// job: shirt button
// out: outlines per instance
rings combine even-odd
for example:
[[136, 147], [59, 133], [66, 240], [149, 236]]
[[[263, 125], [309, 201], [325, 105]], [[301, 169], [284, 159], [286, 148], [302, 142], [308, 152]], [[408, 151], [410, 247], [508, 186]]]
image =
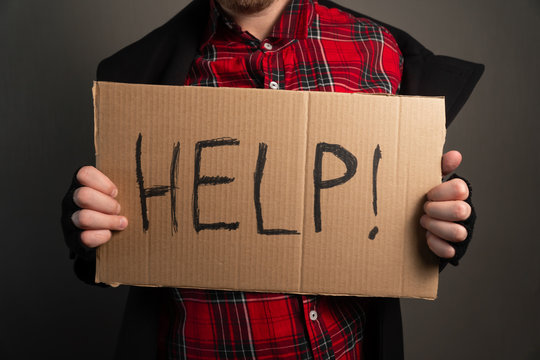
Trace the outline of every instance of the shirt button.
[[317, 320], [318, 316], [317, 312], [315, 310], [311, 310], [309, 313], [309, 316], [310, 320], [314, 321]]
[[273, 47], [270, 43], [266, 42], [267, 43], [263, 43], [265, 44], [263, 45], [266, 50], [272, 50], [273, 48]]
[[270, 88], [275, 90], [280, 88], [279, 87], [279, 86], [277, 82], [273, 81], [272, 80], [269, 84]]

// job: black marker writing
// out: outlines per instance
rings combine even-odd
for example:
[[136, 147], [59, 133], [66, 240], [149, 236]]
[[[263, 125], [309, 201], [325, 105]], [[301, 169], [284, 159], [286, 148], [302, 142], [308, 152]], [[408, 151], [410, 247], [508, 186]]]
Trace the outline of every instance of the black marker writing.
[[171, 213], [171, 220], [172, 232], [174, 233], [178, 231], [178, 225], [176, 215], [176, 183], [178, 175], [178, 165], [180, 149], [180, 144], [178, 141], [173, 147], [172, 158], [170, 168], [170, 185], [159, 185], [146, 188], [144, 186], [144, 179], [142, 171], [141, 151], [142, 145], [142, 135], [140, 132], [136, 144], [136, 176], [139, 189], [140, 200], [143, 231], [146, 232], [149, 227], [149, 223], [147, 211], [147, 198], [158, 196], [163, 196], [168, 192], [170, 192]]
[[[343, 147], [337, 144], [328, 144], [323, 142], [317, 144], [313, 174], [314, 178], [314, 212], [315, 232], [321, 232], [321, 220], [320, 193], [321, 189], [326, 189], [340, 185], [346, 182], [355, 175], [357, 166], [357, 160], [355, 156]], [[344, 175], [338, 178], [326, 180], [322, 180], [322, 160], [324, 152], [331, 152], [342, 161], [346, 167], [346, 171]]]
[[194, 180], [192, 206], [193, 214], [193, 224], [196, 231], [198, 232], [205, 229], [212, 230], [224, 229], [229, 230], [236, 230], [239, 226], [239, 222], [229, 223], [222, 222], [212, 223], [200, 223], [200, 211], [198, 205], [198, 188], [202, 185], [212, 185], [227, 184], [233, 182], [235, 178], [231, 178], [222, 176], [200, 176], [200, 169], [202, 150], [207, 147], [228, 146], [240, 145], [238, 139], [226, 138], [217, 138], [219, 139], [206, 140], [197, 142], [195, 146]]
[[[375, 216], [377, 216], [377, 178], [379, 162], [382, 157], [382, 155], [379, 144], [378, 144], [374, 152], [373, 159], [373, 164], [372, 187], [372, 191], [373, 199], [372, 203]], [[368, 236], [369, 239], [374, 240], [379, 230], [376, 225], [370, 232]]]
[[270, 235], [296, 235], [300, 234], [297, 230], [278, 229], [265, 229], [263, 223], [262, 208], [260, 198], [260, 193], [264, 167], [266, 162], [266, 155], [268, 146], [264, 143], [259, 143], [259, 150], [255, 173], [254, 174], [254, 202], [256, 214], [257, 224], [257, 231], [259, 234]]

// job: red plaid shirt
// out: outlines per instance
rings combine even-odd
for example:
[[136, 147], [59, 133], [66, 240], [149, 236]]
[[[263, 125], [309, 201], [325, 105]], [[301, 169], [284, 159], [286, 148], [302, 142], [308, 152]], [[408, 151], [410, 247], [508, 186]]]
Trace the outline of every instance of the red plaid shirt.
[[[314, 0], [292, 0], [266, 39], [262, 41], [243, 31], [211, 1], [211, 12], [206, 35], [186, 80], [185, 85], [238, 87], [345, 92], [396, 93], [401, 79], [402, 59], [398, 46], [388, 31], [366, 19], [359, 19], [338, 10], [323, 7]], [[182, 289], [171, 289], [170, 310], [162, 318], [159, 352], [161, 358], [180, 359], [360, 359], [362, 355], [365, 298], [310, 296]]]

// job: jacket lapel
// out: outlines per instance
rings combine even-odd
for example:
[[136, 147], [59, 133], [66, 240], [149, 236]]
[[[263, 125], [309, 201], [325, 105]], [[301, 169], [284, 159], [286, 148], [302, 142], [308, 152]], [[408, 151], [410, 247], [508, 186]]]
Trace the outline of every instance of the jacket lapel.
[[331, 1], [325, 0], [319, 0], [320, 4], [327, 7], [336, 8], [352, 14], [357, 17], [364, 17], [382, 25], [390, 31], [396, 40], [404, 58], [404, 64], [403, 75], [399, 94], [406, 95], [439, 96], [444, 96], [446, 101], [446, 126], [448, 127], [455, 118], [469, 97], [484, 71], [484, 65], [461, 60], [445, 56], [435, 55], [416, 40], [404, 31], [359, 13], [343, 7]]

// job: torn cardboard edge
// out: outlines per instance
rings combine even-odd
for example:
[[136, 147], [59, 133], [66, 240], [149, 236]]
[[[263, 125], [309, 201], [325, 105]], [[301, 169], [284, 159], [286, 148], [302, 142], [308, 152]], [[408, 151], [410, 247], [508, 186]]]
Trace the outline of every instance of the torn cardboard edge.
[[[120, 189], [120, 200], [131, 225], [98, 250], [96, 281], [143, 286], [166, 286], [249, 291], [336, 295], [436, 298], [438, 271], [437, 261], [420, 237], [418, 221], [425, 192], [441, 181], [440, 162], [444, 140], [444, 99], [385, 95], [351, 94], [121, 84], [97, 82], [94, 87], [96, 154], [98, 167], [111, 177]], [[153, 227], [144, 231], [141, 210], [141, 187], [136, 178], [135, 141], [141, 139], [141, 172], [164, 193], [147, 199], [147, 215]], [[253, 215], [257, 202], [253, 191], [257, 165], [261, 157], [261, 144], [266, 144], [265, 163], [261, 172], [259, 196], [266, 229], [294, 230], [300, 234], [262, 234], [259, 216]], [[167, 176], [171, 171], [171, 144], [180, 143], [176, 169], [178, 175], [174, 187], [178, 232], [171, 231], [171, 208], [166, 206], [173, 188]], [[199, 189], [200, 224], [242, 224], [234, 230], [193, 230], [193, 189]], [[198, 176], [194, 168], [196, 144], [212, 139], [237, 139], [238, 143], [198, 148], [202, 154]], [[344, 183], [336, 185], [335, 180], [348, 174], [347, 152], [356, 158], [355, 171]], [[225, 182], [193, 186], [197, 175], [199, 180], [214, 176]], [[315, 216], [317, 198], [323, 215], [318, 232]], [[317, 164], [323, 169], [317, 183], [312, 172]], [[379, 169], [374, 173], [376, 147], [380, 149]], [[373, 199], [375, 174], [377, 178], [378, 201]], [[369, 238], [374, 228], [382, 229], [373, 236], [380, 244]], [[223, 214], [236, 214], [228, 220], [223, 219]], [[142, 187], [145, 191], [152, 187], [146, 182]]]

